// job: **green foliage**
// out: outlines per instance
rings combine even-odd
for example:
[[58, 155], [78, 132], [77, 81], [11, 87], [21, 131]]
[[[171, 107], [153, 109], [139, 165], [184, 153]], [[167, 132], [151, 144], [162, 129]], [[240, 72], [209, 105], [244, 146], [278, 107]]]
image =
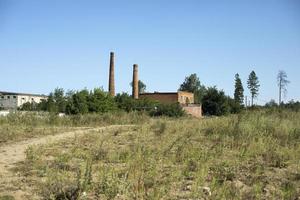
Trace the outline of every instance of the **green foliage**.
[[47, 110], [48, 102], [48, 98], [47, 100], [43, 99], [41, 101], [37, 106], [35, 111], [47, 111], [48, 109]]
[[134, 101], [132, 97], [126, 93], [119, 93], [115, 96], [115, 100], [119, 109], [125, 110], [127, 112], [133, 111], [134, 105]]
[[19, 110], [26, 111], [34, 111], [38, 109], [37, 106], [38, 108], [38, 104], [34, 102], [29, 103], [31, 102], [27, 102], [23, 104], [19, 109]]
[[178, 103], [174, 103], [176, 104], [161, 104], [156, 107], [156, 109], [152, 110], [150, 113], [151, 116], [161, 116], [176, 117], [180, 117], [184, 115], [185, 113], [182, 108]]
[[56, 107], [57, 112], [61, 113], [65, 113], [66, 107], [66, 100], [65, 96], [64, 89], [60, 88], [57, 88], [54, 90], [53, 97]]
[[281, 107], [288, 109], [289, 109], [296, 112], [300, 111], [300, 102], [298, 101], [296, 101], [296, 102], [292, 100], [290, 101], [289, 102], [285, 104], [281, 104]]
[[210, 87], [208, 88], [207, 88], [206, 92], [203, 97], [202, 109], [203, 109], [204, 114], [209, 115], [215, 115], [219, 116], [222, 115], [227, 114], [230, 112], [230, 108], [228, 104], [228, 98], [222, 90], [220, 91], [215, 87]]
[[115, 111], [117, 107], [114, 101], [114, 98], [109, 95], [107, 93], [100, 89], [94, 89], [94, 91], [89, 94], [87, 102], [88, 102], [88, 108], [89, 112], [102, 113], [108, 112], [111, 111]]
[[184, 91], [193, 92], [194, 94], [195, 103], [201, 103], [202, 101], [203, 96], [205, 92], [205, 87], [202, 85], [201, 84], [199, 79], [195, 73], [187, 77], [186, 77], [184, 82], [180, 85], [179, 89], [180, 91]]
[[154, 109], [158, 104], [158, 102], [146, 98], [142, 99], [137, 99], [139, 100], [134, 99], [129, 95], [127, 93], [123, 93], [121, 94], [117, 94], [115, 98], [115, 102], [116, 102], [118, 108], [127, 112], [136, 111], [150, 111]]
[[115, 98], [116, 103], [119, 109], [120, 109], [124, 110], [128, 112], [135, 111], [142, 111], [147, 112], [152, 116], [164, 116], [175, 117], [179, 117], [184, 115], [184, 112], [179, 104], [161, 104], [156, 101], [151, 100], [146, 98], [136, 100], [134, 99], [126, 93], [121, 93], [123, 94], [117, 94]]
[[46, 111], [50, 112], [51, 113], [58, 113], [58, 108], [55, 102], [53, 93], [49, 93], [51, 94], [49, 95], [46, 103]]
[[[142, 93], [144, 93], [146, 90], [146, 84], [140, 80], [138, 82], [138, 86], [139, 94]], [[132, 83], [131, 81], [130, 86], [133, 87], [133, 82]]]
[[244, 106], [240, 105], [241, 104], [235, 101], [235, 100], [228, 96], [227, 97], [227, 104], [229, 108], [229, 112], [232, 113], [238, 113], [242, 111], [243, 107]]
[[272, 99], [272, 100], [268, 102], [263, 106], [266, 108], [272, 108], [274, 110], [280, 111], [284, 110], [288, 110], [296, 112], [300, 111], [300, 102], [298, 101], [296, 101], [292, 100], [286, 103], [282, 103], [279, 105], [275, 102], [276, 101]]
[[[37, 111], [41, 110], [56, 114], [60, 112], [64, 112], [69, 115], [75, 115], [93, 113], [111, 113], [119, 111], [124, 111], [128, 112], [137, 111], [146, 112], [153, 116], [159, 116], [163, 115], [172, 117], [173, 116], [178, 117], [183, 115], [183, 112], [180, 106], [176, 104], [168, 105], [160, 105], [159, 102], [149, 99], [145, 98], [136, 100], [126, 93], [118, 94], [114, 97], [110, 96], [108, 93], [103, 91], [102, 89], [97, 88], [92, 91], [89, 91], [86, 89], [74, 92], [72, 90], [65, 95], [62, 89], [56, 89], [53, 94], [51, 92], [47, 100], [43, 101], [39, 104], [33, 104], [27, 103], [20, 109], [24, 110]], [[155, 108], [159, 108], [156, 111]]]
[[144, 98], [146, 99], [142, 99], [134, 100], [133, 109], [133, 110], [138, 111], [146, 111], [148, 112], [154, 109], [155, 109], [156, 106], [160, 104], [156, 101], [154, 101], [150, 99]]
[[265, 104], [265, 107], [269, 108], [276, 107], [279, 105], [274, 101], [276, 100], [272, 99], [270, 101]]
[[55, 91], [50, 93], [47, 100], [42, 99], [40, 103], [38, 103], [38, 104], [34, 102], [30, 103], [28, 102], [22, 105], [20, 109], [20, 110], [33, 111], [47, 111], [53, 113], [63, 113], [66, 111], [66, 107], [67, 101], [64, 93], [64, 89], [60, 88], [57, 88], [54, 90]]
[[235, 102], [242, 106], [243, 105], [244, 97], [244, 90], [241, 79], [240, 78], [238, 72], [235, 76], [235, 85], [234, 98]]
[[87, 99], [88, 101], [89, 93], [87, 90], [81, 90], [83, 91], [76, 92], [76, 93], [72, 95], [72, 97], [68, 103], [67, 101], [66, 112], [68, 114], [84, 114], [88, 113], [89, 109]]
[[116, 105], [114, 100], [108, 93], [103, 91], [102, 89], [97, 88], [92, 91], [84, 90], [77, 92], [75, 92], [71, 97], [67, 103], [66, 108], [66, 113], [69, 114], [77, 114], [96, 113], [104, 113], [112, 111], [114, 111], [117, 109], [117, 105]]
[[196, 74], [191, 74], [191, 75], [185, 78], [185, 80], [180, 86], [179, 90], [188, 91], [192, 92], [196, 90], [200, 89], [201, 86], [200, 81]]
[[247, 82], [248, 88], [250, 90], [251, 96], [251, 106], [253, 106], [253, 99], [257, 97], [258, 95], [259, 87], [260, 87], [258, 79], [258, 77], [257, 77], [255, 72], [253, 70], [249, 75]]

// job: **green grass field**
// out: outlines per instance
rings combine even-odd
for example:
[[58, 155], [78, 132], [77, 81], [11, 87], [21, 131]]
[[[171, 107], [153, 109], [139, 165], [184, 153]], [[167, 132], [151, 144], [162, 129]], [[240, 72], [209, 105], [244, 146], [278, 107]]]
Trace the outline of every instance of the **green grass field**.
[[[117, 117], [110, 116], [106, 121], [91, 115], [89, 120], [81, 119], [76, 126], [101, 126], [109, 124], [137, 124], [132, 127], [120, 127], [115, 129], [94, 131], [77, 137], [43, 145], [33, 146], [26, 150], [26, 160], [15, 167], [14, 172], [19, 173], [25, 178], [23, 183], [33, 188], [32, 192], [42, 199], [295, 199], [300, 198], [300, 113], [288, 111], [269, 111], [253, 111], [231, 116], [204, 119], [180, 118], [176, 119], [164, 118], [150, 118], [136, 115]], [[74, 128], [75, 124], [71, 119], [67, 119], [68, 123], [64, 122], [64, 127]], [[46, 126], [47, 122], [41, 122], [37, 127]], [[59, 118], [54, 126], [62, 125]], [[9, 130], [9, 125], [2, 120], [2, 126], [6, 124]], [[23, 126], [32, 126], [27, 123]]]

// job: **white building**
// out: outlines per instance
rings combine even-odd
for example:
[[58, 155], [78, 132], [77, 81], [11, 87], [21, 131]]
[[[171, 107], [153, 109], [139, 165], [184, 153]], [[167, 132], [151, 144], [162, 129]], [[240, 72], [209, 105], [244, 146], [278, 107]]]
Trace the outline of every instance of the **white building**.
[[0, 91], [0, 108], [5, 109], [16, 109], [21, 106], [25, 103], [29, 102], [31, 103], [35, 102], [36, 103], [40, 103], [44, 98], [46, 101], [47, 97], [48, 96], [44, 95], [30, 94], [20, 93], [8, 92], [4, 92]]

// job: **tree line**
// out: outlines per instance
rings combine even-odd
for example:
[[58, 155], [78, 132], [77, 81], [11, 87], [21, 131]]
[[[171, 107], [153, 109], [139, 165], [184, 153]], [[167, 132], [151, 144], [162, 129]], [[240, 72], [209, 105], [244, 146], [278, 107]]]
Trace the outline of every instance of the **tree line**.
[[[230, 113], [237, 113], [248, 107], [254, 108], [255, 107], [262, 107], [260, 106], [254, 105], [254, 99], [258, 98], [260, 85], [258, 77], [255, 72], [256, 71], [251, 71], [248, 77], [247, 82], [247, 88], [249, 89], [251, 100], [251, 105], [248, 104], [247, 98], [244, 94], [244, 88], [239, 73], [235, 74], [234, 87], [234, 94], [233, 98], [225, 94], [224, 90], [218, 90], [215, 86], [211, 87], [207, 87], [202, 84], [196, 74], [192, 74], [186, 77], [184, 82], [180, 85], [179, 90], [189, 91], [194, 93], [195, 97], [195, 103], [202, 104], [204, 114], [209, 115], [222, 115]], [[277, 76], [277, 80], [279, 91], [279, 100], [277, 105], [274, 100], [270, 100], [272, 101], [267, 103], [264, 107], [276, 106], [280, 105], [285, 108], [298, 107], [300, 103], [298, 102], [291, 101], [285, 104], [282, 101], [282, 95], [285, 95], [287, 91], [287, 87], [288, 83], [290, 83], [287, 79], [287, 75], [284, 71], [280, 70]]]
[[[96, 88], [90, 91], [86, 89], [81, 90], [77, 91], [70, 91], [66, 92], [61, 88], [57, 88], [52, 92], [51, 92], [46, 100], [42, 100], [40, 103], [28, 102], [22, 105], [20, 110], [33, 111], [44, 111], [52, 113], [64, 113], [68, 115], [74, 115], [92, 113], [103, 113], [124, 111], [126, 112], [139, 111], [146, 112], [152, 116], [159, 116], [164, 115], [172, 117], [179, 117], [184, 115], [184, 111], [182, 109], [179, 104], [162, 104], [156, 101], [151, 100], [147, 99], [133, 99], [130, 95], [126, 93], [122, 93], [118, 94], [114, 97], [107, 92], [106, 92], [101, 88]], [[146, 86], [141, 87], [141, 89], [144, 90]]]
[[[65, 92], [63, 88], [57, 88], [49, 94], [47, 100], [43, 100], [39, 103], [26, 103], [22, 105], [21, 110], [38, 111], [45, 111], [53, 113], [64, 113], [70, 115], [93, 113], [101, 113], [123, 111], [129, 112], [136, 111], [143, 111], [148, 113], [152, 116], [159, 116], [161, 115], [181, 117], [184, 113], [179, 104], [162, 104], [156, 101], [145, 99], [134, 100], [128, 93], [121, 93], [113, 97], [101, 88], [96, 88], [90, 91], [86, 89], [75, 91], [69, 91]], [[201, 104], [204, 115], [214, 115], [218, 116], [233, 113], [238, 113], [247, 107], [247, 100], [244, 104], [244, 88], [239, 73], [235, 74], [234, 86], [235, 88], [233, 98], [225, 94], [224, 90], [220, 90], [215, 86], [211, 87], [207, 87], [202, 84], [201, 83], [198, 76], [194, 73], [186, 77], [182, 84], [179, 86], [178, 90], [183, 91], [188, 91], [194, 93], [194, 99], [196, 104]], [[249, 75], [247, 81], [247, 87], [251, 95], [251, 107], [254, 106], [253, 100], [258, 97], [260, 84], [256, 74], [253, 70]], [[279, 102], [282, 102], [281, 97], [282, 93], [286, 93], [286, 87], [289, 82], [286, 74], [284, 71], [280, 71], [277, 78], [279, 90]], [[139, 80], [139, 92], [142, 93], [146, 91], [146, 84]], [[266, 107], [273, 107], [277, 105], [274, 100], [266, 104]], [[290, 107], [294, 105], [294, 102], [289, 102]]]
[[[230, 113], [237, 113], [241, 111], [244, 107], [244, 90], [243, 85], [238, 73], [235, 76], [235, 84], [234, 99], [225, 94], [224, 90], [218, 90], [215, 86], [211, 87], [207, 87], [201, 84], [200, 80], [195, 73], [187, 77], [186, 77], [184, 82], [180, 85], [179, 90], [193, 92], [195, 96], [195, 103], [202, 104], [204, 114], [209, 115], [222, 115]], [[251, 93], [252, 101], [252, 107], [253, 105], [253, 99], [258, 96], [259, 84], [258, 78], [253, 70], [252, 71], [249, 76], [247, 83], [249, 89]]]

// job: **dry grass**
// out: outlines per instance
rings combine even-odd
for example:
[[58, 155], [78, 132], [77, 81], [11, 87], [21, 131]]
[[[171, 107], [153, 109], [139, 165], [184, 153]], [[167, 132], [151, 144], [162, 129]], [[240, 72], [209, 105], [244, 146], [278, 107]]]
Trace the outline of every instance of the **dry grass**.
[[78, 128], [97, 127], [110, 125], [117, 124], [129, 124], [142, 123], [150, 119], [146, 114], [138, 113], [131, 113], [129, 114], [121, 112], [122, 113], [116, 113], [99, 115], [95, 114], [71, 116], [59, 117], [55, 115], [51, 115], [46, 113], [32, 113], [22, 114], [18, 113], [14, 114], [11, 114], [7, 117], [0, 117], [0, 146], [5, 143], [19, 141], [35, 137], [41, 137], [47, 135], [52, 135], [68, 131], [74, 130]]
[[101, 131], [53, 144], [32, 147], [27, 150], [27, 158], [25, 162], [20, 164], [16, 170], [26, 177], [25, 184], [30, 184], [42, 199], [296, 199], [300, 197], [300, 113], [294, 112], [272, 112], [262, 111], [224, 117], [201, 120], [183, 118], [174, 120], [160, 118], [151, 120], [146, 124], [142, 123], [136, 128], [122, 128], [109, 131]]

